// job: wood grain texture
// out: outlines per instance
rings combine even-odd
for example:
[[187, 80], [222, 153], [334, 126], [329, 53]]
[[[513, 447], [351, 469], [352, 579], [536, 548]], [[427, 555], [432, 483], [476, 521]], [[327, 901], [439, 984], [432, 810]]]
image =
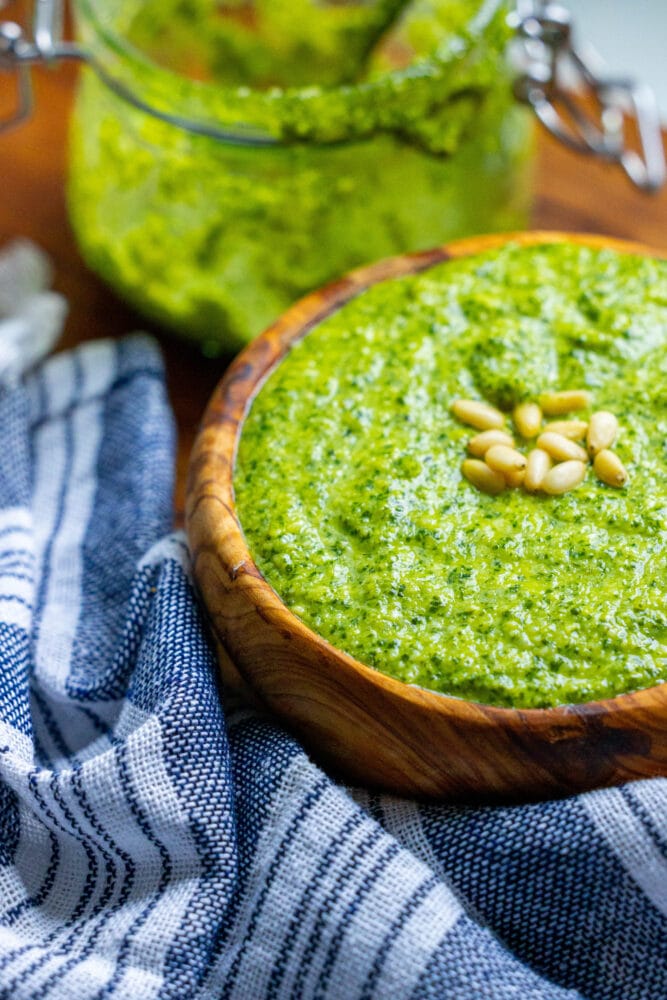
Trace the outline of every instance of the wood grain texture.
[[[359, 270], [301, 301], [236, 359], [212, 397], [192, 454], [186, 516], [195, 574], [215, 635], [230, 657], [221, 666], [229, 688], [250, 690], [255, 701], [281, 717], [320, 761], [349, 780], [399, 793], [457, 800], [513, 800], [570, 793], [667, 772], [667, 685], [601, 702], [544, 710], [512, 710], [479, 705], [411, 687], [365, 666], [322, 639], [291, 614], [259, 572], [248, 549], [234, 508], [233, 469], [239, 434], [249, 404], [268, 373], [307, 331], [365, 288], [387, 278], [413, 273], [447, 260], [499, 245], [508, 237], [492, 236], [465, 240], [425, 253], [399, 257]], [[536, 232], [511, 237], [524, 244], [563, 239], [630, 252], [656, 253], [642, 246], [601, 237]]]

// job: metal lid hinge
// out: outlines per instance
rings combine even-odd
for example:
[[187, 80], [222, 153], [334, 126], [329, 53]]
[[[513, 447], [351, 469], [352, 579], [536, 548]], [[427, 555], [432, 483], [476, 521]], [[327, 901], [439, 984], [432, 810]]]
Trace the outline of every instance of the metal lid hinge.
[[82, 59], [85, 55], [75, 43], [63, 40], [63, 0], [35, 0], [33, 20], [33, 39], [28, 39], [20, 25], [12, 21], [0, 22], [0, 72], [10, 73], [15, 77], [16, 91], [15, 106], [6, 114], [0, 117], [0, 133], [22, 122], [30, 115], [33, 105], [31, 66], [40, 63], [48, 63], [62, 59]]

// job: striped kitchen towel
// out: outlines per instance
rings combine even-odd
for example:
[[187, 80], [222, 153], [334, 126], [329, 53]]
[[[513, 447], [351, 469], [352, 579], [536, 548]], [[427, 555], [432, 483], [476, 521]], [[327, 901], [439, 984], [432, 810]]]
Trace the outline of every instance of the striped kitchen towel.
[[[667, 997], [667, 785], [662, 779], [546, 804], [501, 809], [423, 805], [335, 785], [275, 722], [248, 711], [226, 714], [216, 686], [214, 665], [190, 579], [187, 547], [181, 534], [170, 534], [173, 431], [157, 348], [148, 338], [133, 337], [117, 343], [96, 342], [53, 358], [19, 378], [20, 359], [34, 360], [34, 350], [12, 351], [0, 389], [0, 766], [0, 997], [15, 1000], [286, 998], [489, 1000], [660, 1000]], [[45, 331], [60, 308], [50, 299], [48, 318], [32, 303]]]

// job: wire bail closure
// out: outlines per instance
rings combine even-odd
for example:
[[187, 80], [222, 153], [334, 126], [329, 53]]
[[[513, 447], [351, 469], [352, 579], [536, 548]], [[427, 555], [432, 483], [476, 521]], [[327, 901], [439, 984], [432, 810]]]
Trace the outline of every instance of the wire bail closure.
[[[667, 174], [659, 114], [652, 88], [629, 79], [607, 76], [601, 66], [601, 60], [590, 46], [580, 47], [574, 45], [570, 11], [559, 3], [548, 0], [516, 0], [516, 6], [509, 21], [516, 32], [511, 55], [518, 73], [514, 86], [515, 98], [531, 107], [542, 125], [556, 138], [572, 149], [619, 165], [636, 187], [645, 192], [656, 192], [664, 185]], [[16, 106], [0, 123], [0, 133], [20, 123], [30, 116], [33, 106], [31, 66], [67, 59], [89, 62], [109, 86], [136, 106], [165, 120], [176, 120], [162, 112], [152, 109], [107, 76], [79, 45], [63, 39], [63, 0], [34, 0], [33, 39], [29, 40], [20, 26], [12, 21], [0, 22], [0, 71], [14, 72], [16, 81]], [[629, 141], [626, 116], [635, 118], [637, 130], [637, 149]], [[0, 0], [0, 9], [8, 1]]]
[[[665, 156], [658, 109], [653, 89], [630, 79], [605, 75], [600, 58], [590, 45], [579, 47], [574, 44], [570, 11], [559, 3], [542, 0], [517, 0], [517, 6], [510, 19], [516, 31], [513, 56], [520, 73], [515, 82], [514, 91], [518, 100], [532, 107], [539, 120], [551, 134], [570, 148], [584, 154], [591, 154], [620, 166], [635, 186], [645, 192], [657, 192], [666, 180]], [[635, 118], [637, 133], [637, 149], [632, 145], [628, 136], [626, 116]]]
[[[12, 21], [0, 22], [0, 70], [14, 72], [16, 80], [16, 106], [8, 115], [0, 120], [0, 133], [22, 122], [30, 116], [33, 108], [33, 96], [31, 66], [38, 63], [50, 63], [63, 59], [86, 60], [86, 54], [79, 46], [63, 39], [63, 0], [34, 0], [33, 29], [33, 40], [28, 39], [20, 25]], [[0, 0], [0, 7], [6, 6], [7, 0]]]

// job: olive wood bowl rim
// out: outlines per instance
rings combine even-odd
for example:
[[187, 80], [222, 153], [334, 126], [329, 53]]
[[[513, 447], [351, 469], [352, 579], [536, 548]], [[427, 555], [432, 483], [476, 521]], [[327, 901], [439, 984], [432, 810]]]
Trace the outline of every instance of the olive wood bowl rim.
[[[475, 726], [504, 727], [517, 722], [535, 731], [543, 731], [546, 739], [573, 716], [655, 716], [656, 707], [667, 716], [667, 683], [592, 701], [541, 708], [520, 708], [491, 705], [408, 684], [363, 663], [319, 635], [290, 610], [255, 564], [236, 513], [233, 481], [237, 450], [245, 418], [258, 391], [293, 346], [322, 321], [374, 284], [423, 272], [439, 264], [514, 243], [526, 246], [559, 243], [568, 243], [667, 260], [667, 252], [642, 243], [599, 234], [549, 230], [533, 230], [467, 237], [427, 250], [390, 257], [356, 269], [298, 300], [276, 321], [254, 339], [231, 361], [208, 402], [190, 457], [186, 495], [186, 530], [192, 555], [193, 577], [198, 584], [198, 560], [203, 549], [212, 549], [225, 566], [233, 583], [238, 571], [253, 576], [252, 600], [259, 615], [277, 628], [288, 625], [292, 640], [312, 650], [319, 650], [345, 670], [358, 673], [368, 684], [382, 688], [400, 701], [420, 704], [453, 718], [474, 717]], [[224, 645], [224, 637], [217, 632], [210, 606], [216, 595], [203, 591], [202, 596], [218, 640]], [[239, 661], [233, 665], [254, 694], [261, 695]]]

